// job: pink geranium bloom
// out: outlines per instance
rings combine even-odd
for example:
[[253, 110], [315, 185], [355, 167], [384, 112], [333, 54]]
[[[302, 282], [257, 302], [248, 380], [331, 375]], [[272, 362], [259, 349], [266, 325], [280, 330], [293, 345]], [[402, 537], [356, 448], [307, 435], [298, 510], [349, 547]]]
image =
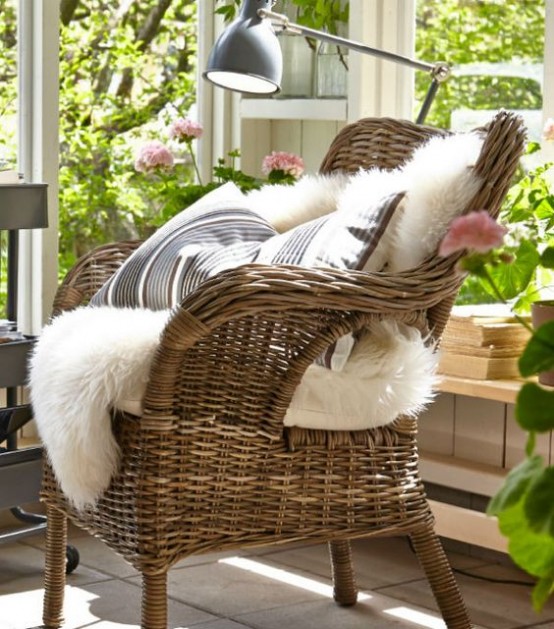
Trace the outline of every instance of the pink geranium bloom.
[[468, 249], [481, 253], [485, 253], [501, 245], [507, 230], [504, 226], [498, 224], [485, 210], [468, 213], [453, 220], [439, 248], [439, 254], [444, 257], [456, 252]]
[[545, 141], [554, 142], [554, 118], [548, 118], [545, 123], [543, 130], [543, 138]]
[[140, 148], [135, 159], [135, 169], [139, 172], [148, 172], [159, 169], [169, 169], [173, 166], [174, 160], [172, 153], [164, 144], [156, 140], [147, 143]]
[[262, 171], [265, 175], [269, 175], [273, 170], [280, 170], [287, 174], [297, 178], [301, 176], [304, 171], [304, 163], [301, 157], [291, 153], [280, 151], [274, 151], [264, 158], [262, 164]]
[[178, 118], [170, 125], [169, 132], [169, 136], [171, 139], [175, 139], [179, 141], [192, 141], [193, 139], [197, 139], [201, 137], [203, 133], [203, 128], [201, 124], [186, 118]]

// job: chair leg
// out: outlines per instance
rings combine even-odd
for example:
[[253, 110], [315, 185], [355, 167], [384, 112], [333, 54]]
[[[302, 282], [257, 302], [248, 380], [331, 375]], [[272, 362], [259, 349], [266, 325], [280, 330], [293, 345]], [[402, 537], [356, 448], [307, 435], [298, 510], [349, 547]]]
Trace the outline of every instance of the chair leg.
[[46, 514], [47, 520], [45, 562], [45, 588], [43, 606], [43, 625], [45, 629], [58, 629], [63, 621], [63, 605], [66, 574], [67, 518], [59, 511], [51, 506], [47, 506]]
[[143, 587], [142, 594], [142, 612], [141, 625], [142, 629], [167, 629], [167, 572], [156, 574], [142, 574]]
[[357, 589], [355, 583], [351, 549], [349, 540], [333, 540], [328, 543], [332, 568], [332, 573], [334, 588], [334, 598], [337, 603], [343, 606], [353, 606], [357, 601]]
[[448, 559], [438, 537], [434, 531], [432, 522], [429, 522], [425, 527], [411, 533], [410, 537], [415, 551], [421, 565], [424, 570], [446, 625], [450, 629], [471, 629], [472, 625], [470, 621], [467, 609], [463, 600]]

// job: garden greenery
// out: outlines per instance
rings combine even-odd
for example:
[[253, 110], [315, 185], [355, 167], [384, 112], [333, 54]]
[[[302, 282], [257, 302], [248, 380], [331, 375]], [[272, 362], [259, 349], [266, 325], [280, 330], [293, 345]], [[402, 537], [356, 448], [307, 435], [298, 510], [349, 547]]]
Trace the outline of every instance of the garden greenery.
[[[61, 0], [60, 83], [60, 275], [64, 274], [77, 257], [98, 244], [116, 239], [145, 236], [153, 222], [158, 222], [155, 190], [150, 189], [147, 178], [137, 176], [132, 167], [135, 146], [168, 124], [176, 116], [188, 112], [196, 100], [197, 0], [143, 0], [134, 3], [121, 0]], [[417, 1], [416, 57], [431, 61], [443, 59], [457, 66], [481, 61], [506, 62], [515, 58], [529, 64], [543, 60], [544, 1], [528, 0], [483, 2], [455, 0]], [[470, 76], [454, 78], [442, 86], [428, 118], [430, 124], [449, 127], [451, 110], [462, 108], [541, 108], [540, 86], [526, 79]], [[16, 0], [0, 0], [2, 19], [0, 26], [0, 108], [4, 121], [15, 120], [17, 64]], [[348, 1], [297, 0], [277, 0], [275, 11], [298, 8], [298, 20], [310, 27], [334, 31], [348, 20]], [[0, 128], [0, 159], [15, 163], [15, 124], [3, 124]], [[429, 84], [425, 73], [416, 73], [416, 102], [420, 102]], [[180, 181], [195, 184], [191, 163], [180, 163]], [[237, 10], [238, 0], [211, 0], [214, 10]]]
[[[277, 2], [274, 8], [276, 12], [285, 13], [300, 25], [317, 30], [324, 30], [332, 34], [338, 34], [348, 24], [349, 14], [349, 0], [282, 0]], [[242, 0], [216, 0], [221, 6], [217, 7], [216, 12], [223, 15], [226, 21], [234, 19]]]
[[[195, 101], [196, 41], [196, 0], [142, 0], [138, 2], [113, 2], [106, 0], [61, 0], [60, 80], [60, 275], [73, 264], [76, 258], [100, 243], [129, 238], [144, 237], [157, 212], [146, 180], [136, 178], [132, 165], [134, 148], [148, 132], [165, 124], [181, 109], [188, 110]], [[195, 180], [188, 166], [181, 173], [183, 182]]]
[[[478, 274], [470, 275], [462, 287], [458, 303], [493, 303], [499, 300], [498, 290], [503, 299], [509, 301], [516, 312], [528, 314], [532, 302], [540, 298], [543, 287], [553, 287], [554, 275], [541, 257], [541, 253], [545, 248], [554, 245], [554, 196], [547, 173], [553, 166], [547, 163], [538, 166], [526, 173], [521, 171], [519, 177], [510, 189], [501, 210], [499, 220], [509, 229], [504, 251], [511, 259], [511, 264], [490, 265], [489, 271], [492, 282]], [[527, 149], [529, 155], [540, 149], [538, 143], [530, 142]]]
[[197, 167], [193, 143], [204, 135], [202, 125], [188, 118], [177, 118], [171, 124], [167, 134], [177, 148], [185, 146], [185, 155], [193, 165], [198, 179], [194, 182], [182, 179], [184, 160], [177, 161], [171, 148], [158, 139], [151, 140], [140, 146], [135, 158], [135, 169], [140, 177], [145, 177], [157, 211], [149, 225], [153, 228], [161, 226], [183, 209], [188, 207], [211, 191], [227, 182], [233, 182], [244, 194], [265, 184], [292, 184], [304, 173], [304, 163], [301, 157], [292, 153], [273, 151], [262, 160], [261, 170], [266, 178], [261, 178], [246, 174], [236, 166], [236, 161], [241, 156], [238, 149], [228, 152], [227, 159], [219, 158], [217, 164], [213, 167], [210, 181], [203, 183]]
[[[554, 591], [554, 465], [550, 465], [535, 451], [536, 435], [554, 430], [554, 390], [545, 388], [532, 380], [523, 384], [516, 398], [515, 416], [519, 426], [528, 433], [525, 459], [509, 472], [501, 488], [489, 503], [488, 514], [497, 516], [501, 532], [508, 538], [509, 553], [517, 564], [536, 579], [532, 599], [535, 610], [540, 611]], [[486, 282], [497, 297], [504, 300], [502, 286], [498, 284], [493, 274], [498, 268], [511, 266], [512, 246], [496, 248], [502, 244], [503, 231], [487, 213], [482, 211], [460, 217], [454, 221], [441, 246], [439, 253], [445, 255], [464, 250], [469, 251], [459, 262], [461, 268]], [[518, 317], [521, 324], [529, 328], [531, 336], [518, 362], [519, 371], [523, 378], [537, 376], [540, 372], [554, 369], [554, 320], [546, 322], [533, 330], [525, 318]], [[554, 269], [554, 246], [548, 246], [539, 253], [536, 266], [546, 269]]]

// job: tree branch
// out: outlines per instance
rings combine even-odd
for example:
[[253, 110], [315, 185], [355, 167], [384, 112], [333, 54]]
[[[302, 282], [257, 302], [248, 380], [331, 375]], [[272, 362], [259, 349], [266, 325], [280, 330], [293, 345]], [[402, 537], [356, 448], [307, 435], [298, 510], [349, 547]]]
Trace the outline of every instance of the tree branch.
[[145, 123], [162, 110], [167, 104], [175, 99], [175, 92], [179, 91], [176, 85], [176, 79], [180, 74], [189, 72], [191, 68], [190, 58], [192, 53], [185, 49], [181, 52], [175, 72], [167, 76], [167, 80], [160, 86], [155, 96], [148, 101], [145, 105], [140, 108], [136, 108], [126, 116], [113, 121], [108, 125], [102, 127], [104, 131], [107, 135], [112, 137], [119, 134], [124, 133]]
[[[172, 0], [159, 0], [159, 2], [152, 8], [145, 21], [142, 27], [137, 34], [138, 49], [143, 52], [153, 40], [159, 30], [160, 24], [165, 14], [171, 5]], [[134, 75], [132, 68], [127, 68], [123, 71], [121, 80], [116, 94], [118, 98], [127, 98], [131, 91], [133, 83]]]
[[60, 16], [61, 22], [65, 27], [70, 23], [74, 15], [79, 4], [80, 0], [61, 0], [60, 11]]

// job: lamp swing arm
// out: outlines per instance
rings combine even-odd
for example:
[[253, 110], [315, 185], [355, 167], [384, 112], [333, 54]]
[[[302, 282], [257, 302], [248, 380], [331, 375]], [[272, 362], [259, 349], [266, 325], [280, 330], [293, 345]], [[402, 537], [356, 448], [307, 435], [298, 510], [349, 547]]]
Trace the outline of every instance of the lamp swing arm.
[[[432, 79], [416, 122], [421, 125], [424, 121], [439, 87], [450, 76], [450, 66], [444, 62], [428, 63], [394, 53], [373, 48], [362, 43], [291, 22], [286, 15], [270, 11], [275, 0], [244, 0], [239, 15], [220, 36], [213, 47], [203, 76], [220, 87], [246, 93], [261, 94], [272, 94], [279, 91], [282, 75], [282, 55], [275, 31], [275, 25], [293, 34], [312, 38], [406, 66], [416, 70], [425, 71]], [[265, 8], [259, 7], [263, 3]]]
[[309, 37], [348, 48], [364, 54], [369, 54], [387, 60], [408, 66], [415, 69], [429, 72], [434, 82], [441, 83], [449, 77], [450, 73], [450, 66], [445, 62], [429, 63], [412, 59], [398, 54], [373, 48], [364, 44], [324, 32], [312, 29], [290, 21], [286, 15], [270, 11], [266, 9], [260, 9], [256, 12], [260, 18], [266, 18], [281, 25], [285, 31], [295, 34]]

